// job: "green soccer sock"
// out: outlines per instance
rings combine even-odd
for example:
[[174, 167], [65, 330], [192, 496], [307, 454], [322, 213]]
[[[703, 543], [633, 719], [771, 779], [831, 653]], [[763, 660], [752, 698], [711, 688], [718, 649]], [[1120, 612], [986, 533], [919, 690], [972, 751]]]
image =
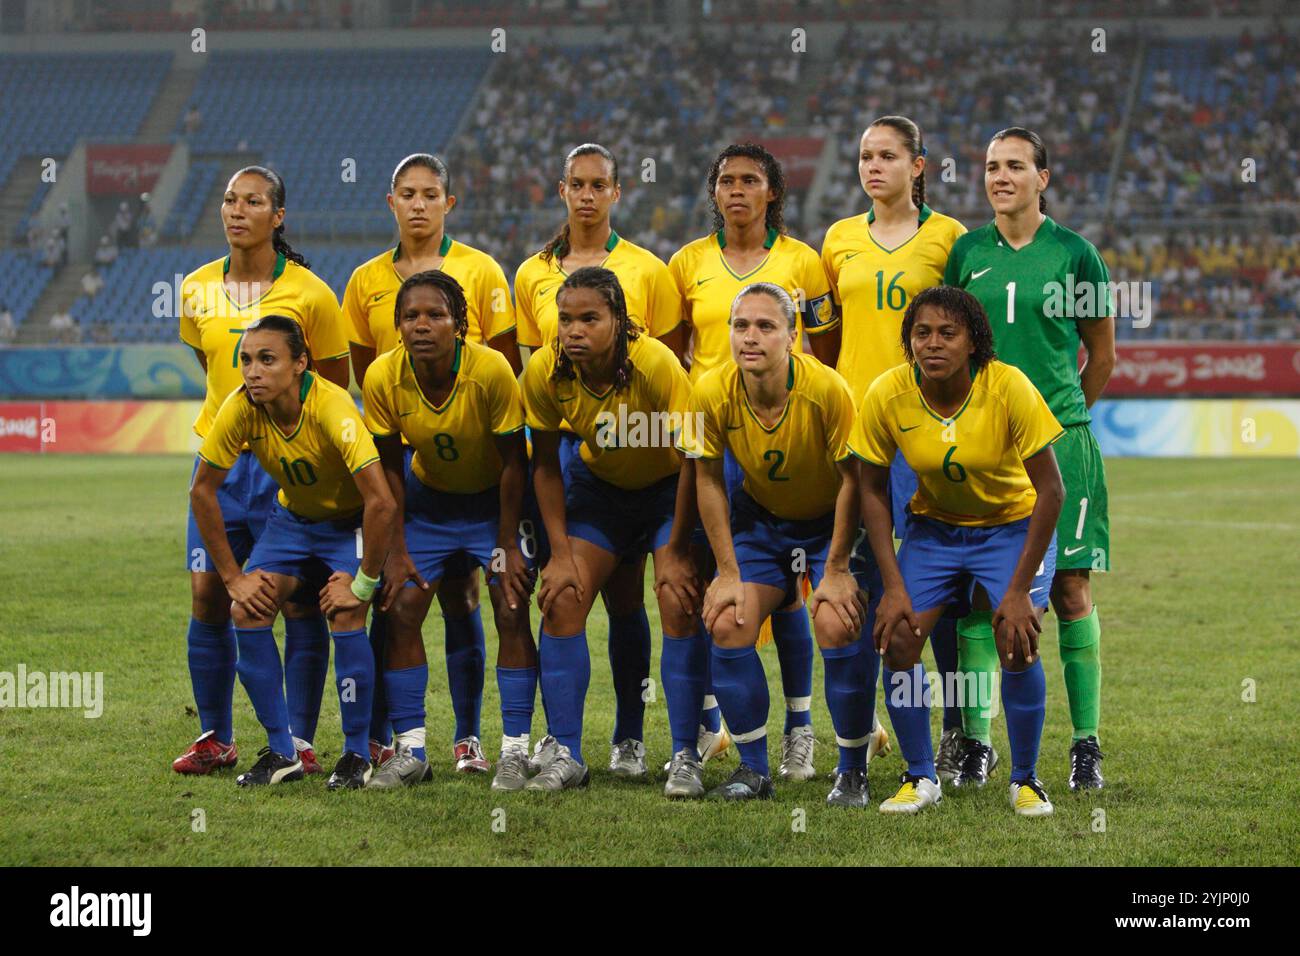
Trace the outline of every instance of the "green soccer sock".
[[1099, 723], [1101, 670], [1099, 648], [1101, 630], [1095, 604], [1088, 616], [1074, 621], [1059, 621], [1059, 642], [1073, 731], [1073, 739], [1077, 741], [1090, 736], [1097, 736]]
[[990, 745], [990, 723], [993, 710], [993, 684], [999, 665], [990, 611], [973, 611], [958, 622], [958, 680], [962, 706], [963, 731], [966, 737], [975, 739], [986, 745]]

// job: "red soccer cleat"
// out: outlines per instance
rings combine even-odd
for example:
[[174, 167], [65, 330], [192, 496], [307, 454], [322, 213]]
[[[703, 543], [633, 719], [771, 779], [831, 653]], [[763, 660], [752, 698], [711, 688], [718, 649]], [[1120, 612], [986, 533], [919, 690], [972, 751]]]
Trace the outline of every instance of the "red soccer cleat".
[[454, 743], [455, 771], [462, 773], [486, 773], [490, 771], [491, 765], [484, 755], [481, 744], [478, 738], [474, 736], [470, 736]]
[[185, 753], [174, 760], [173, 769], [176, 773], [195, 775], [207, 775], [217, 770], [235, 766], [238, 758], [237, 747], [232, 743], [224, 744], [216, 740], [214, 731], [208, 731], [200, 736]]
[[371, 739], [369, 743], [370, 758], [372, 766], [376, 768], [381, 767], [384, 763], [395, 755], [395, 748], [390, 745], [384, 745], [375, 740]]
[[297, 755], [303, 766], [302, 767], [304, 775], [309, 775], [322, 772], [322, 768], [319, 764], [312, 748], [305, 748], [297, 751]]

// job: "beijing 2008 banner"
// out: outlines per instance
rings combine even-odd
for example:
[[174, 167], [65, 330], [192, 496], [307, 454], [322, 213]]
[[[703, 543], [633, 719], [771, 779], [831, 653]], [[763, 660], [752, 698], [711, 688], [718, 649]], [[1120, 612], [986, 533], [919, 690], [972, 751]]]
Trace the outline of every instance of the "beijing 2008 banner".
[[1266, 342], [1252, 343], [1200, 342], [1163, 342], [1150, 344], [1118, 343], [1118, 362], [1104, 393], [1109, 397], [1149, 396], [1154, 397], [1240, 395], [1300, 396], [1300, 343]]

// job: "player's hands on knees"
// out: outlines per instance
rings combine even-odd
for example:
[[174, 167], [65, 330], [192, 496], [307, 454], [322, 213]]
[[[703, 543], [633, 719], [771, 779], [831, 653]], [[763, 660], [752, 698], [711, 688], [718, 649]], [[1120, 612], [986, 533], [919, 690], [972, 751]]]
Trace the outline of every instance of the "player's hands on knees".
[[232, 601], [239, 606], [247, 613], [255, 615], [260, 618], [273, 618], [278, 609], [275, 600], [275, 587], [271, 576], [264, 571], [259, 569], [239, 576], [226, 584], [227, 591]]
[[390, 552], [384, 566], [382, 575], [383, 581], [382, 590], [380, 594], [379, 607], [382, 612], [388, 610], [407, 581], [413, 582], [423, 590], [428, 590], [429, 584], [419, 574], [408, 552], [403, 549], [400, 553]]
[[534, 575], [517, 543], [502, 547], [505, 567], [499, 571], [495, 569], [491, 579], [500, 586], [508, 607], [513, 611], [526, 604], [534, 583]]
[[566, 589], [572, 588], [577, 599], [581, 603], [584, 599], [585, 591], [583, 587], [576, 563], [572, 556], [560, 557], [553, 554], [551, 559], [542, 571], [542, 583], [538, 591], [538, 605], [544, 615], [549, 615], [553, 604]]
[[994, 613], [992, 621], [997, 642], [1007, 661], [1012, 661], [1017, 653], [1026, 664], [1032, 664], [1037, 657], [1039, 636], [1041, 632], [1041, 622], [1028, 594], [1024, 592], [1008, 592]]
[[873, 639], [880, 653], [884, 654], [893, 638], [899, 624], [904, 621], [909, 631], [920, 638], [920, 628], [908, 594], [903, 587], [891, 589], [885, 589], [877, 608]]
[[341, 571], [335, 571], [320, 592], [320, 608], [327, 618], [333, 618], [337, 613], [362, 607], [364, 602], [360, 601], [351, 590], [353, 576]]
[[819, 609], [823, 604], [828, 606], [836, 613], [844, 627], [852, 634], [859, 634], [867, 607], [865, 597], [852, 574], [842, 571], [828, 571], [811, 596], [809, 604], [811, 619], [815, 621]]
[[694, 562], [689, 551], [678, 551], [671, 548], [665, 548], [656, 554], [654, 559], [655, 575], [654, 590], [659, 601], [664, 602], [670, 599], [676, 602], [684, 616], [693, 618], [699, 612], [701, 601], [701, 589]]
[[707, 630], [712, 633], [716, 623], [722, 613], [729, 607], [733, 608], [737, 627], [745, 625], [745, 587], [738, 575], [721, 573], [711, 581], [706, 591], [703, 606], [703, 619]]

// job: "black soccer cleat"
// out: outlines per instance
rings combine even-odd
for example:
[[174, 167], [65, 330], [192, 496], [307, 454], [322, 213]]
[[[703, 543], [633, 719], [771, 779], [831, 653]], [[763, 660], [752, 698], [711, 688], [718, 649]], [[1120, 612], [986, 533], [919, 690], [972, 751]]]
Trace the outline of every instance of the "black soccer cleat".
[[242, 787], [261, 786], [300, 780], [304, 777], [303, 765], [300, 759], [286, 757], [275, 752], [268, 746], [261, 749], [258, 753], [259, 758], [249, 771], [239, 775], [236, 779], [236, 784]]
[[836, 773], [834, 785], [827, 798], [827, 805], [854, 808], [867, 808], [870, 801], [870, 795], [868, 778], [865, 770], [860, 767]]
[[997, 765], [998, 757], [995, 749], [973, 738], [964, 739], [959, 774], [950, 782], [953, 787], [981, 788], [987, 783], [990, 775]]
[[1091, 736], [1074, 742], [1070, 751], [1071, 770], [1068, 784], [1071, 791], [1077, 791], [1089, 789], [1103, 789], [1104, 781], [1098, 765], [1103, 758], [1096, 736]]
[[366, 757], [347, 750], [337, 763], [327, 782], [327, 786], [329, 790], [348, 789], [360, 789], [365, 787], [372, 775], [372, 766], [370, 760]]
[[761, 774], [742, 763], [726, 782], [708, 793], [706, 798], [715, 800], [740, 801], [759, 799], [771, 799], [774, 795], [774, 789], [770, 777]]

